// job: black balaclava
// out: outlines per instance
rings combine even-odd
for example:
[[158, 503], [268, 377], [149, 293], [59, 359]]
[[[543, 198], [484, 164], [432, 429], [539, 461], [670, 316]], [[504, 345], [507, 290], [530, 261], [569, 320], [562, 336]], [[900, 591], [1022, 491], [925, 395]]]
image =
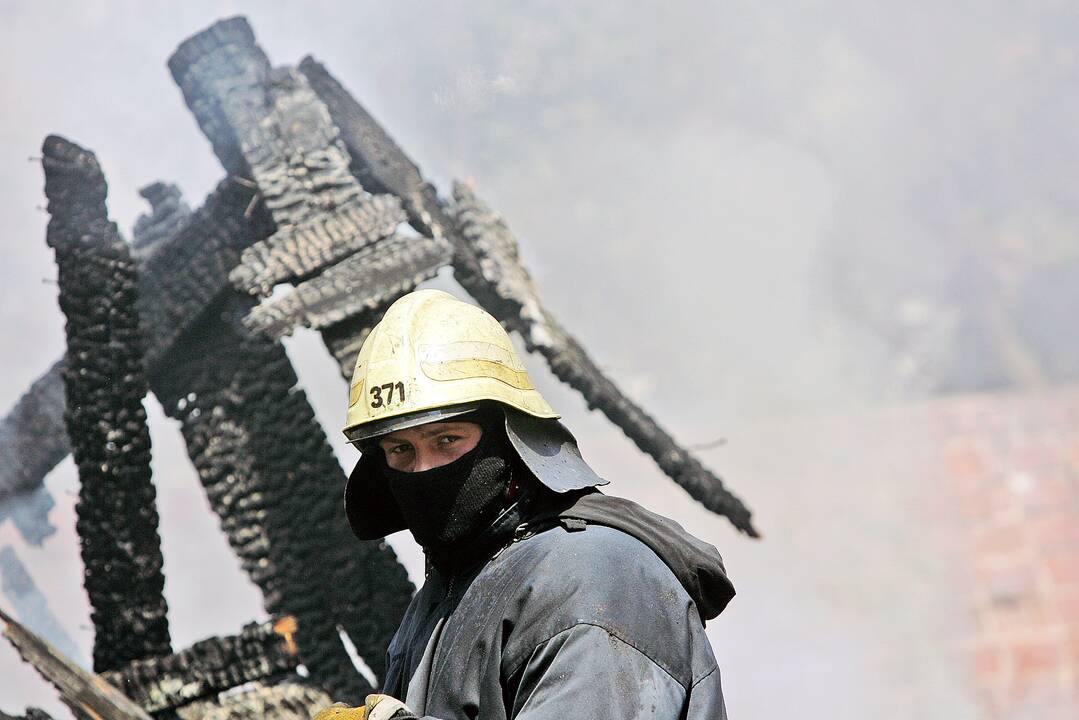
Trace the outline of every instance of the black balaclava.
[[473, 537], [489, 525], [504, 507], [506, 490], [512, 471], [514, 454], [499, 424], [487, 418], [468, 415], [459, 419], [481, 423], [483, 434], [477, 446], [449, 464], [419, 472], [403, 472], [389, 467], [381, 450], [381, 469], [387, 485], [416, 541], [428, 551], [438, 551]]

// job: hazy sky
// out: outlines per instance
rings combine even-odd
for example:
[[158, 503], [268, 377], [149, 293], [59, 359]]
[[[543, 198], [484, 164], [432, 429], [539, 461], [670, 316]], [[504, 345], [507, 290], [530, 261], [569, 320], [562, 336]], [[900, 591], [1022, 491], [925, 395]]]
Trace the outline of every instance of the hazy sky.
[[[890, 562], [911, 550], [900, 527], [837, 526], [816, 512], [849, 488], [797, 488], [800, 470], [835, 443], [855, 459], [860, 451], [844, 438], [806, 436], [782, 420], [857, 411], [868, 407], [890, 362], [883, 342], [852, 316], [886, 317], [906, 292], [940, 297], [965, 243], [1019, 235], [1031, 247], [1071, 247], [1073, 177], [1076, 158], [1073, 103], [1055, 100], [1074, 91], [1074, 23], [1060, 3], [950, 2], [857, 3], [852, 0], [759, 2], [220, 2], [150, 3], [134, 1], [4, 2], [0, 47], [5, 111], [0, 126], [0, 188], [5, 216], [5, 262], [0, 270], [0, 413], [63, 351], [63, 319], [57, 307], [52, 254], [45, 244], [40, 144], [47, 133], [59, 133], [95, 151], [110, 183], [109, 210], [126, 235], [145, 206], [136, 189], [159, 178], [178, 183], [194, 207], [224, 174], [167, 72], [164, 61], [181, 40], [223, 16], [245, 14], [274, 64], [292, 64], [311, 52], [365, 104], [443, 191], [454, 177], [473, 180], [480, 194], [506, 217], [548, 305], [622, 386], [687, 445], [728, 437], [730, 443], [701, 455], [756, 510], [768, 540], [752, 544], [696, 507], [603, 420], [532, 362], [538, 380], [604, 473], [625, 477], [620, 490], [678, 518], [724, 550], [742, 595], [710, 630], [724, 669], [732, 717], [900, 717], [898, 678], [881, 680], [881, 674], [920, 650], [886, 650], [910, 628], [882, 630], [894, 614], [879, 579], [825, 550], [824, 542], [864, 540]], [[174, 640], [179, 647], [211, 633], [228, 633], [261, 612], [257, 592], [242, 578], [208, 512], [174, 426], [150, 400]], [[59, 530], [43, 549], [25, 548], [10, 523], [0, 526], [0, 545], [13, 545], [87, 656], [91, 641], [71, 518], [76, 475], [69, 460], [49, 478]], [[316, 339], [303, 334], [287, 344], [334, 443], [344, 410], [345, 387]], [[8, 713], [52, 695], [1, 646], [0, 705]], [[957, 692], [933, 686], [943, 717], [962, 717], [970, 708]], [[785, 594], [808, 557], [817, 569], [792, 607]], [[850, 602], [836, 602], [833, 590], [850, 582]], [[838, 667], [821, 665], [821, 647], [837, 657]], [[404, 540], [399, 544], [415, 571], [416, 553]]]

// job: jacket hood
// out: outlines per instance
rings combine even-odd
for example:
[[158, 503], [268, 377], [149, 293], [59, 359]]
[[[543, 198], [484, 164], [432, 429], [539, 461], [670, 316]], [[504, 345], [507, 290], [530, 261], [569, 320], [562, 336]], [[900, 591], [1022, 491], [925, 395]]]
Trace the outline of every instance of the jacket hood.
[[715, 547], [688, 533], [675, 521], [652, 512], [629, 500], [603, 494], [597, 490], [580, 496], [569, 506], [556, 512], [558, 520], [573, 519], [614, 528], [635, 537], [655, 552], [674, 574], [694, 601], [704, 622], [719, 615], [735, 595], [735, 588], [726, 573], [721, 555]]

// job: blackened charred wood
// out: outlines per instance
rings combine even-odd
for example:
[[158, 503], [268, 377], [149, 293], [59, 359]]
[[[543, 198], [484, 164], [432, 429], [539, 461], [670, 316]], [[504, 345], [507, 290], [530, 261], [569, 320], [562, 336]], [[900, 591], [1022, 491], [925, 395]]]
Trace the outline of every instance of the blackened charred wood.
[[204, 698], [246, 683], [280, 676], [295, 669], [298, 660], [293, 636], [296, 630], [295, 620], [290, 615], [275, 621], [247, 624], [238, 635], [204, 639], [175, 654], [134, 661], [117, 670], [101, 674], [105, 679], [148, 712], [153, 713], [185, 705], [197, 699]]
[[[361, 261], [352, 253], [369, 251], [365, 259], [380, 251], [404, 217], [395, 201], [370, 199], [349, 169], [349, 156], [328, 113], [302, 74], [291, 68], [272, 69], [247, 26], [234, 19], [218, 23], [182, 44], [169, 64], [189, 104], [226, 168], [236, 169], [241, 158], [279, 232], [271, 239], [252, 248], [231, 277], [238, 288], [264, 297], [269, 294], [275, 282], [307, 280], [302, 291], [253, 317], [251, 327], [268, 327], [276, 337], [288, 331], [279, 324], [291, 318], [319, 328], [381, 303], [386, 296], [355, 297], [369, 281], [361, 269], [371, 261]], [[411, 253], [402, 253], [399, 243], [387, 245], [385, 263], [404, 262], [408, 273], [381, 281], [392, 293], [410, 289], [434, 271], [415, 266], [418, 259], [430, 256], [438, 241], [417, 239]], [[375, 223], [364, 221], [359, 211], [376, 203], [384, 206], [393, 201], [392, 214], [382, 213]], [[324, 278], [312, 276], [328, 266]]]
[[[265, 606], [271, 613], [294, 612], [302, 597], [315, 597], [322, 592], [302, 585], [305, 577], [315, 584], [303, 564], [320, 565], [300, 548], [290, 547], [281, 526], [303, 525], [309, 518], [304, 507], [288, 507], [273, 488], [274, 483], [303, 485], [323, 476], [325, 492], [338, 501], [342, 476], [339, 465], [295, 479], [288, 468], [267, 460], [261, 453], [268, 441], [252, 442], [254, 432], [289, 445], [303, 444], [294, 433], [259, 422], [250, 400], [257, 395], [265, 405], [273, 402], [274, 387], [264, 380], [288, 360], [280, 345], [250, 336], [239, 323], [254, 303], [220, 290], [241, 249], [268, 235], [274, 226], [264, 212], [244, 217], [254, 191], [248, 183], [225, 181], [207, 203], [208, 217], [227, 220], [213, 224], [187, 221], [174, 231], [169, 253], [195, 260], [217, 293], [171, 342], [167, 365], [162, 363], [153, 376], [153, 387], [167, 413], [179, 420], [190, 456], [227, 539], [247, 573], [263, 593]], [[311, 603], [300, 614], [304, 630], [298, 634], [299, 649], [314, 679], [331, 688], [340, 688], [337, 697], [361, 697], [367, 686], [357, 687], [356, 674], [337, 636], [337, 624], [345, 626], [353, 636], [370, 635], [370, 646], [357, 639], [371, 667], [381, 668], [383, 650], [412, 589], [391, 550], [369, 542], [357, 548], [342, 522], [333, 537], [348, 556], [337, 562], [338, 572], [355, 577], [370, 572], [384, 581], [393, 601], [380, 597], [388, 618], [346, 602], [339, 618], [331, 602]], [[297, 431], [324, 438], [302, 393], [289, 396], [296, 379], [289, 369], [284, 380], [275, 384], [284, 402], [296, 408], [296, 417], [310, 420]], [[169, 281], [167, 259], [154, 253], [146, 263], [163, 271], [152, 274], [158, 288]], [[135, 234], [151, 232], [168, 218], [156, 208]], [[214, 250], [193, 257], [183, 251], [211, 244]], [[190, 236], [181, 242], [193, 227], [202, 229], [202, 237]], [[226, 204], [233, 212], [219, 211]]]
[[[239, 354], [244, 364], [236, 376], [256, 476], [265, 478], [263, 490], [271, 558], [284, 579], [279, 587], [282, 609], [298, 617], [300, 654], [315, 680], [340, 698], [358, 701], [369, 687], [347, 660], [335, 631], [338, 624], [346, 631], [362, 657], [377, 674], [384, 670], [384, 650], [413, 589], [388, 548], [360, 553], [344, 519], [339, 495], [345, 478], [302, 391], [280, 343], [251, 336]], [[364, 197], [364, 191], [348, 169], [348, 155], [336, 138], [337, 130], [301, 75], [291, 70], [270, 71], [264, 53], [258, 48], [246, 22], [236, 19], [219, 23], [183, 43], [170, 61], [170, 70], [226, 169], [252, 178], [279, 232]], [[356, 583], [359, 577], [380, 577], [376, 592], [369, 583]]]
[[211, 701], [198, 701], [177, 709], [179, 720], [249, 720], [256, 717], [262, 720], [307, 720], [332, 703], [331, 698], [323, 692], [306, 684], [293, 681], [286, 681], [271, 685], [256, 681], [243, 689]]
[[250, 436], [250, 418], [243, 405], [251, 390], [243, 385], [248, 376], [241, 374], [247, 334], [237, 323], [253, 301], [233, 296], [223, 299], [209, 308], [203, 320], [175, 344], [169, 373], [159, 375], [153, 389], [167, 415], [179, 421], [188, 452], [210, 504], [232, 549], [240, 561], [241, 567], [263, 594], [265, 607], [272, 613], [281, 609], [280, 586], [282, 571], [270, 558], [270, 538], [267, 532], [266, 478], [258, 473]]
[[333, 210], [362, 195], [363, 190], [348, 171], [348, 156], [337, 140], [337, 130], [302, 76], [290, 68], [272, 69], [244, 17], [223, 20], [183, 42], [168, 61], [170, 71], [223, 165], [232, 174], [245, 174], [255, 182], [279, 227], [291, 225], [312, 214], [311, 210]]
[[[329, 111], [352, 158], [352, 169], [365, 185], [378, 192], [388, 192], [399, 196], [412, 224], [430, 234], [450, 240], [454, 249], [453, 267], [456, 279], [475, 299], [509, 329], [519, 332], [530, 351], [540, 351], [557, 377], [581, 392], [590, 407], [599, 409], [660, 466], [664, 472], [710, 510], [727, 517], [740, 531], [757, 538], [748, 507], [724, 487], [723, 482], [676, 442], [644, 410], [627, 398], [544, 306], [525, 271], [510, 268], [519, 262], [514, 248], [511, 252], [505, 238], [512, 239], [504, 225], [481, 228], [475, 224], [478, 217], [491, 218], [489, 209], [464, 211], [472, 219], [459, 229], [457, 220], [444, 208], [434, 188], [424, 180], [414, 162], [398, 147], [370, 114], [318, 62], [306, 57], [299, 67]], [[485, 247], [483, 238], [491, 233], [495, 234]]]
[[342, 376], [345, 380], [351, 380], [360, 347], [374, 326], [397, 297], [393, 297], [383, 306], [357, 314], [323, 329], [322, 336], [327, 347], [339, 365]]
[[158, 181], [139, 189], [139, 194], [151, 205], [151, 214], [142, 215], [136, 219], [133, 234], [133, 251], [140, 257], [153, 253], [165, 241], [169, 241], [180, 225], [190, 218], [192, 211], [183, 198], [181, 190], [175, 184]]
[[[245, 248], [270, 234], [273, 228], [260, 205], [251, 205], [256, 193], [251, 187], [227, 178], [207, 197], [200, 209], [187, 213], [178, 197], [172, 209], [167, 189], [143, 194], [154, 204], [154, 211], [137, 222], [134, 251], [138, 266], [138, 307], [147, 350], [145, 361], [152, 381], [158, 367], [167, 374], [170, 346], [223, 291], [231, 289], [227, 278]], [[0, 503], [16, 493], [40, 487], [46, 475], [71, 451], [63, 426], [63, 384], [59, 362], [37, 380], [0, 424], [0, 456], [6, 459], [0, 466]]]
[[233, 17], [219, 22], [183, 42], [168, 60], [168, 67], [204, 134], [211, 141], [215, 153], [230, 175], [250, 178], [248, 165], [242, 154], [241, 144], [229, 120], [229, 111], [242, 111], [246, 100], [243, 96], [231, 96], [223, 103], [216, 99], [228, 96], [233, 87], [260, 86], [271, 71], [269, 60], [255, 42], [252, 30], [244, 17]]
[[[337, 128], [332, 124], [325, 106], [320, 103], [302, 75], [290, 67], [275, 68], [260, 86], [252, 87], [245, 98], [253, 104], [243, 113], [230, 114], [229, 120], [238, 132], [242, 150], [267, 207], [279, 228], [296, 225], [316, 215], [329, 214], [358, 202], [364, 197], [364, 190], [348, 170], [348, 156], [337, 137]], [[264, 109], [253, 105], [260, 96], [266, 99]], [[234, 86], [229, 95], [244, 93], [244, 88]], [[343, 232], [355, 231], [347, 226], [341, 226]], [[253, 115], [258, 122], [249, 122]]]
[[382, 127], [340, 84], [322, 65], [309, 56], [300, 62], [299, 69], [321, 101], [327, 107], [350, 157], [350, 169], [363, 186], [373, 192], [394, 194], [401, 199], [411, 223], [423, 233], [433, 235], [444, 234], [443, 229], [450, 226], [449, 219], [442, 210], [435, 188], [424, 180], [418, 168]]
[[63, 373], [66, 398], [65, 422], [79, 472], [80, 485], [76, 522], [84, 564], [84, 579], [95, 627], [94, 670], [108, 670], [137, 658], [170, 653], [170, 645], [154, 487], [151, 480], [149, 435], [142, 400], [148, 390], [143, 370], [143, 343], [140, 335], [135, 267], [128, 247], [105, 212], [106, 184], [94, 154], [57, 136], [49, 136], [42, 147], [50, 221], [46, 236], [57, 257], [60, 306], [66, 317], [67, 359]]
[[268, 296], [277, 283], [303, 279], [355, 252], [393, 234], [398, 225], [405, 222], [406, 218], [397, 198], [390, 195], [378, 195], [351, 201], [342, 207], [308, 218], [298, 225], [286, 226], [272, 237], [244, 251], [240, 264], [230, 274], [231, 281], [237, 288], [255, 295]]
[[19, 716], [12, 716], [0, 711], [0, 720], [54, 720], [51, 716], [43, 710], [31, 706], [26, 708], [26, 714]]
[[363, 189], [348, 171], [348, 156], [336, 137], [338, 131], [302, 76], [291, 68], [271, 69], [265, 54], [256, 44], [250, 27], [242, 17], [219, 22], [182, 43], [169, 61], [169, 67], [186, 100], [227, 171], [246, 175], [256, 184], [278, 227], [292, 226], [318, 212], [341, 207], [363, 196]]
[[59, 361], [34, 382], [0, 423], [0, 466], [0, 503], [9, 496], [38, 489], [43, 479], [70, 451], [63, 420], [64, 401], [63, 362]]
[[346, 631], [369, 666], [380, 677], [385, 670], [384, 651], [413, 591], [405, 572], [388, 546], [378, 543], [358, 543], [349, 530], [340, 498], [345, 478], [325, 436], [280, 344], [251, 336], [244, 349], [245, 366], [239, 374], [237, 388], [244, 390], [243, 406], [256, 472], [266, 478], [267, 531], [271, 540], [271, 561], [281, 569], [281, 610], [296, 615], [300, 627], [297, 636], [302, 658], [313, 678], [336, 698], [357, 703], [371, 689], [355, 670], [337, 634], [338, 625]]
[[351, 317], [385, 305], [387, 301], [413, 289], [421, 282], [435, 276], [440, 268], [449, 262], [453, 251], [445, 241], [422, 237], [398, 235], [356, 252], [317, 276], [298, 285], [295, 290], [278, 300], [266, 301], [252, 311], [244, 323], [253, 331], [272, 337], [288, 336], [296, 326], [322, 329]]
[[173, 373], [155, 389], [167, 413], [181, 420], [185, 441], [214, 510], [222, 519], [222, 526], [242, 565], [263, 592], [270, 613], [296, 615], [299, 627], [296, 638], [302, 663], [311, 671], [311, 680], [341, 699], [358, 703], [370, 689], [353, 667], [337, 632], [342, 626], [376, 675], [384, 671], [384, 650], [414, 590], [391, 548], [382, 543], [360, 543], [350, 534], [339, 498], [345, 477], [302, 390], [281, 343], [248, 333], [240, 322], [255, 300], [235, 294], [207, 312], [202, 324], [182, 338], [173, 351]]
[[110, 720], [151, 720], [150, 715], [99, 676], [85, 670], [34, 633], [23, 626], [0, 610], [0, 631], [11, 643], [24, 661], [28, 663], [47, 681], [57, 689], [63, 702], [79, 717], [95, 717]]
[[[170, 350], [182, 333], [199, 321], [203, 311], [223, 293], [231, 291], [228, 274], [238, 264], [242, 251], [272, 233], [273, 226], [263, 210], [251, 212], [255, 189], [228, 177], [220, 183], [199, 208], [190, 214], [162, 212], [160, 205], [154, 206], [151, 215], [142, 217], [136, 233], [136, 246], [146, 248], [135, 256], [139, 259], [139, 308], [147, 334], [148, 352], [147, 363], [152, 377], [160, 372], [168, 373]], [[154, 235], [165, 235], [167, 239], [154, 241]]]

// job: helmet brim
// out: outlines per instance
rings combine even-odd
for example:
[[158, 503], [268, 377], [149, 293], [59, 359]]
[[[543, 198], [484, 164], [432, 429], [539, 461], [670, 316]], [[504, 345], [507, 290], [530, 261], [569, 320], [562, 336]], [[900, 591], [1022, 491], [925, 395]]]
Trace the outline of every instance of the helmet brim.
[[350, 430], [345, 431], [348, 441], [353, 444], [362, 444], [389, 433], [429, 423], [442, 421], [475, 411], [481, 407], [480, 403], [467, 403], [459, 405], [433, 409], [390, 418], [380, 421], [366, 424]]

